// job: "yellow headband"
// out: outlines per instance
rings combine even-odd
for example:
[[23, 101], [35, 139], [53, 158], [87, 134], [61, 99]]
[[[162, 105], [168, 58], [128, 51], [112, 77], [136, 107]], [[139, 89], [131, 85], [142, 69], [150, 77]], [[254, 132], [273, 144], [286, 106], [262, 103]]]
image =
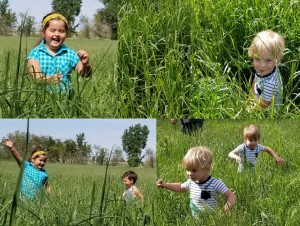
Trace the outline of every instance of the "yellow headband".
[[58, 14], [53, 14], [49, 15], [43, 20], [42, 24], [42, 28], [44, 28], [47, 22], [52, 19], [58, 18], [62, 20], [66, 23], [66, 24], [68, 28], [68, 22], [66, 18], [62, 15], [57, 13]]
[[39, 155], [45, 155], [47, 154], [43, 151], [38, 151], [34, 153], [31, 158], [33, 159], [34, 158]]

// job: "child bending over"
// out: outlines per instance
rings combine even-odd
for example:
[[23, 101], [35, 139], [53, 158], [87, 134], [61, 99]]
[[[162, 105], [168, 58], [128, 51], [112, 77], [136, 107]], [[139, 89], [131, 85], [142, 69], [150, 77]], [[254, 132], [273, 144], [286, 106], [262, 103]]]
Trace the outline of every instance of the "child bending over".
[[244, 138], [244, 143], [239, 145], [239, 146], [229, 153], [228, 157], [237, 160], [235, 161], [239, 164], [238, 171], [238, 172], [242, 172], [249, 164], [250, 169], [253, 169], [255, 165], [256, 159], [259, 153], [263, 151], [267, 152], [269, 154], [274, 158], [275, 162], [279, 165], [283, 164], [284, 160], [277, 155], [274, 150], [273, 151], [270, 147], [264, 146], [258, 143], [260, 139], [260, 131], [258, 127], [254, 125], [249, 125], [244, 128], [244, 132], [243, 136]]

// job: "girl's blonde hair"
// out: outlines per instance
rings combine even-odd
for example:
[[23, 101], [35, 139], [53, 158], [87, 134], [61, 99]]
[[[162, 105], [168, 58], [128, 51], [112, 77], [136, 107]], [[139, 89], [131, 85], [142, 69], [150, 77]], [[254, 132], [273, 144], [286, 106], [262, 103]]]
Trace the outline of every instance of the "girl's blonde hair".
[[250, 138], [256, 140], [256, 141], [260, 140], [260, 131], [258, 127], [252, 124], [247, 126], [244, 129], [244, 139]]
[[186, 168], [188, 169], [192, 169], [196, 167], [200, 167], [204, 169], [210, 169], [212, 164], [213, 155], [211, 151], [206, 147], [202, 146], [198, 146], [196, 147], [190, 148], [184, 157], [182, 161], [182, 165]]
[[249, 46], [248, 54], [251, 58], [256, 57], [263, 50], [268, 50], [276, 62], [280, 62], [282, 60], [284, 53], [285, 46], [284, 39], [281, 35], [271, 30], [267, 30], [265, 31], [259, 32], [254, 38], [250, 47]]

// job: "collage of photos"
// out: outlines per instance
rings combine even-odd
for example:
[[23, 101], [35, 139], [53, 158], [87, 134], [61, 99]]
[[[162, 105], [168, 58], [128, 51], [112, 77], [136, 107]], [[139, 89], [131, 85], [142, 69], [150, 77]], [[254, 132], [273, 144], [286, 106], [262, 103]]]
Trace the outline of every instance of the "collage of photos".
[[58, 226], [237, 226], [245, 225], [276, 226], [298, 226], [300, 222], [300, 159], [297, 152], [300, 148], [300, 79], [299, 40], [300, 1], [274, 1], [144, 0], [42, 0], [0, 0], [0, 112], [0, 226], [29, 226], [33, 225]]

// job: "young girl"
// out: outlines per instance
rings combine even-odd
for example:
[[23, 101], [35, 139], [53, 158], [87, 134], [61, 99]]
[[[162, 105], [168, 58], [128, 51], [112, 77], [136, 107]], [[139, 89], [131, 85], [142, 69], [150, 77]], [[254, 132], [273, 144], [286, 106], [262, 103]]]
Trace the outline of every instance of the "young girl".
[[217, 194], [220, 193], [226, 197], [227, 201], [223, 208], [227, 213], [236, 201], [236, 197], [234, 193], [230, 191], [222, 181], [211, 176], [210, 174], [212, 162], [212, 152], [205, 147], [199, 146], [189, 149], [182, 161], [183, 166], [186, 168], [189, 179], [183, 183], [166, 183], [161, 179], [156, 183], [157, 187], [168, 189], [172, 191], [179, 192], [183, 192], [190, 191], [190, 208], [192, 212], [193, 216], [197, 217], [198, 213], [203, 213], [217, 208]]
[[253, 66], [256, 72], [254, 80], [252, 86], [252, 91], [255, 97], [256, 105], [262, 108], [268, 108], [274, 99], [275, 111], [282, 104], [283, 92], [283, 88], [282, 79], [277, 64], [282, 60], [284, 53], [285, 46], [283, 37], [277, 33], [271, 30], [267, 30], [261, 32], [257, 34], [253, 40], [251, 45], [248, 51], [249, 56], [253, 59]]
[[254, 125], [249, 125], [244, 128], [244, 143], [240, 145], [235, 149], [229, 153], [228, 157], [237, 160], [235, 161], [239, 164], [238, 168], [238, 172], [242, 172], [248, 165], [252, 171], [253, 170], [255, 165], [256, 159], [259, 153], [263, 151], [265, 151], [273, 157], [276, 163], [276, 164], [280, 165], [283, 164], [284, 160], [279, 157], [275, 152], [275, 151], [270, 148], [266, 146], [262, 146], [261, 144], [258, 144], [260, 137], [260, 131], [258, 127]]
[[42, 36], [38, 44], [29, 54], [27, 58], [27, 64], [30, 74], [36, 79], [43, 79], [50, 83], [55, 84], [63, 91], [71, 87], [71, 82], [70, 73], [75, 68], [79, 75], [86, 77], [91, 75], [92, 69], [89, 63], [89, 55], [83, 50], [79, 50], [77, 53], [63, 44], [67, 36], [68, 28], [68, 21], [64, 16], [58, 13], [50, 13], [43, 18], [41, 34]]
[[144, 201], [144, 197], [142, 193], [140, 191], [135, 185], [135, 184], [137, 180], [137, 175], [135, 172], [131, 171], [127, 171], [122, 175], [122, 179], [126, 189], [123, 193], [122, 198], [123, 199], [128, 203], [132, 200], [139, 199], [141, 202], [142, 204]]
[[[50, 193], [50, 187], [48, 181], [48, 175], [44, 167], [46, 163], [47, 157], [46, 153], [40, 149], [34, 149], [31, 154], [29, 160], [24, 162], [24, 168], [22, 184], [21, 189], [21, 197], [23, 198], [34, 199], [41, 191], [43, 187]], [[3, 143], [11, 152], [13, 156], [16, 160], [20, 167], [23, 160], [21, 156], [14, 146], [13, 141], [9, 139], [4, 139]]]

